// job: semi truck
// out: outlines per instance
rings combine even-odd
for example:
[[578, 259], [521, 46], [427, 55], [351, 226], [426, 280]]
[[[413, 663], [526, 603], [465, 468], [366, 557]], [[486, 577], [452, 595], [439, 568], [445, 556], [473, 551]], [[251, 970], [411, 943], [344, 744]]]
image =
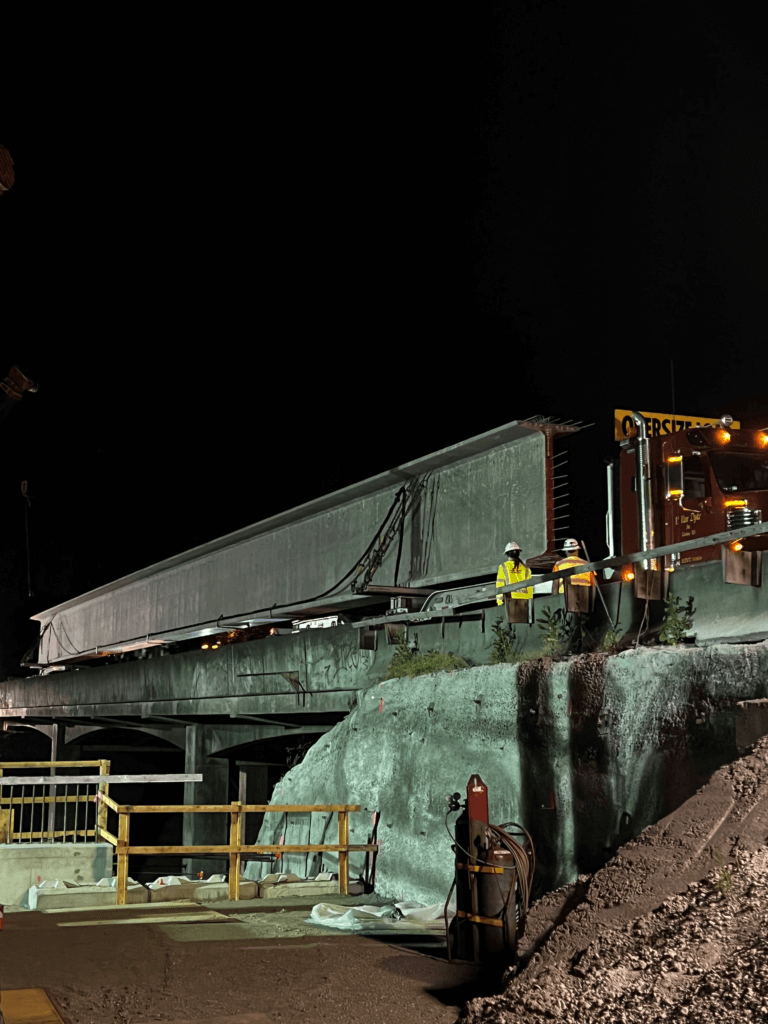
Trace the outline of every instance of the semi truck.
[[[390, 643], [401, 627], [421, 622], [421, 642], [454, 643], [452, 621], [497, 616], [496, 572], [507, 542], [516, 540], [534, 577], [529, 626], [546, 607], [566, 609], [577, 588], [566, 584], [563, 594], [551, 592], [565, 537], [581, 537], [580, 524], [568, 520], [568, 446], [579, 446], [581, 425], [539, 416], [514, 421], [177, 555], [32, 616], [41, 624], [37, 656], [25, 658], [24, 666], [50, 672], [203, 648], [215, 654], [221, 645], [289, 633], [299, 648], [320, 627], [327, 643], [346, 648], [356, 632], [360, 650], [376, 650], [383, 636]], [[710, 423], [676, 422], [674, 432], [655, 434], [639, 412], [628, 417], [632, 427], [609, 462], [606, 511], [608, 559], [590, 564], [596, 573], [587, 626], [601, 643], [609, 628], [630, 641], [644, 631], [651, 638], [665, 612], [664, 600], [671, 594], [693, 602], [697, 615], [687, 638], [703, 643], [768, 639], [768, 599], [763, 588], [768, 521], [768, 429], [742, 430], [728, 415]], [[472, 630], [465, 629], [460, 644], [470, 657], [486, 657], [484, 626], [474, 646]], [[539, 631], [523, 628], [526, 647], [533, 650]]]
[[[751, 430], [733, 429], [731, 416], [724, 416], [716, 426], [686, 429], [648, 439], [642, 417], [638, 413], [634, 435], [621, 444], [620, 465], [622, 554], [680, 543], [768, 521], [768, 429]], [[727, 582], [759, 587], [762, 552], [768, 548], [768, 533], [717, 545], [690, 549], [664, 557], [664, 568], [671, 571], [700, 563], [723, 561]]]

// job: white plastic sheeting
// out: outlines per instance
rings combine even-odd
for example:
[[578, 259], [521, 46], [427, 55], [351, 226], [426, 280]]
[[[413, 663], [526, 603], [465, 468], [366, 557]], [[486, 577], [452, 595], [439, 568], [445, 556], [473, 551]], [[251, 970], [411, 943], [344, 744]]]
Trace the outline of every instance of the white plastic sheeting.
[[[306, 923], [347, 931], [437, 931], [444, 930], [444, 904], [435, 904], [428, 906], [415, 901], [407, 901], [381, 906], [363, 905], [350, 907], [325, 903], [321, 903], [314, 906]], [[447, 913], [449, 921], [455, 915], [456, 909], [454, 904], [450, 904]]]

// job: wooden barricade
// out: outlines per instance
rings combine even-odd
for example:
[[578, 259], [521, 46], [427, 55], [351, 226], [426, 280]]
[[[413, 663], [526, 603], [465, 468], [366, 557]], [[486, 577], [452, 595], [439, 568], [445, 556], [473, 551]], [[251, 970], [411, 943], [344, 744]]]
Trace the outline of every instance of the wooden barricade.
[[[99, 835], [115, 846], [117, 861], [117, 905], [125, 905], [127, 900], [128, 858], [131, 854], [144, 855], [191, 855], [205, 853], [229, 854], [229, 899], [240, 900], [240, 866], [242, 853], [339, 852], [339, 893], [347, 896], [349, 892], [349, 871], [348, 856], [350, 852], [377, 851], [378, 844], [349, 844], [349, 813], [362, 810], [360, 805], [252, 805], [234, 801], [229, 805], [175, 805], [155, 806], [119, 805], [105, 794], [97, 797], [105, 822], [108, 809], [117, 812], [119, 820], [117, 836], [108, 831], [105, 826], [99, 825]], [[230, 840], [228, 845], [170, 846], [130, 846], [130, 815], [136, 813], [228, 813], [230, 817]], [[338, 816], [338, 844], [242, 845], [242, 818], [247, 813], [287, 813], [335, 812]]]

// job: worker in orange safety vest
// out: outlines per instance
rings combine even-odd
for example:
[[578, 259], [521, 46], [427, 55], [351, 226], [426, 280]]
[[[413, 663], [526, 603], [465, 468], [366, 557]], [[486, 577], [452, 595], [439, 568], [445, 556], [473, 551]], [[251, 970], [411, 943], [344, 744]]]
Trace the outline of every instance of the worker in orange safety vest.
[[[589, 564], [584, 560], [574, 553], [580, 549], [579, 543], [574, 538], [567, 538], [562, 549], [565, 557], [557, 562], [553, 567], [551, 571], [556, 572], [582, 565]], [[596, 577], [594, 572], [579, 573], [569, 577], [570, 583], [577, 586], [596, 586]], [[563, 580], [553, 580], [552, 593], [563, 593]]]

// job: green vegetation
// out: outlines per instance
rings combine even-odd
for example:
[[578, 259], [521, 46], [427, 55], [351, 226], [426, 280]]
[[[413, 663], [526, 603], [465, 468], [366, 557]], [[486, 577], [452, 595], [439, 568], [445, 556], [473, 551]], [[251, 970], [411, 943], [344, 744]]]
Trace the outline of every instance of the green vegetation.
[[[491, 626], [494, 638], [489, 664], [519, 664], [547, 657], [557, 660], [585, 649], [585, 644], [590, 650], [613, 651], [623, 635], [621, 630], [609, 629], [600, 647], [583, 626], [583, 617], [576, 613], [566, 613], [562, 608], [553, 611], [547, 606], [536, 623], [543, 632], [541, 649], [523, 653], [524, 639], [516, 634], [516, 626], [499, 618]], [[418, 641], [410, 645], [402, 632], [385, 679], [412, 677], [444, 671], [454, 671], [471, 667], [471, 663], [458, 655], [433, 649], [423, 654], [418, 650]]]
[[515, 627], [510, 623], [504, 626], [500, 617], [491, 627], [495, 637], [492, 652], [489, 660], [489, 664], [500, 664], [504, 663], [515, 664], [521, 660], [522, 639], [517, 637]]
[[669, 645], [681, 643], [688, 630], [692, 627], [695, 610], [693, 606], [693, 597], [689, 597], [685, 606], [681, 606], [679, 597], [670, 594], [664, 601], [665, 611], [663, 623], [659, 639], [659, 643]]
[[[543, 657], [559, 658], [569, 653], [574, 639], [575, 630], [569, 626], [567, 614], [561, 607], [553, 613], [547, 605], [536, 623], [543, 632], [542, 643]], [[582, 625], [578, 621], [577, 626]]]
[[449, 652], [430, 650], [425, 654], [421, 654], [417, 647], [411, 648], [403, 634], [400, 638], [388, 671], [384, 679], [412, 677], [443, 671], [451, 671], [472, 667], [465, 659]]
[[618, 622], [616, 627], [611, 626], [606, 633], [600, 645], [599, 650], [603, 652], [614, 652], [623, 635], [622, 631], [618, 629]]
[[720, 870], [720, 875], [715, 885], [724, 896], [732, 885], [732, 877], [730, 872], [725, 863], [724, 859], [717, 849], [713, 847], [713, 857], [716, 861]]

